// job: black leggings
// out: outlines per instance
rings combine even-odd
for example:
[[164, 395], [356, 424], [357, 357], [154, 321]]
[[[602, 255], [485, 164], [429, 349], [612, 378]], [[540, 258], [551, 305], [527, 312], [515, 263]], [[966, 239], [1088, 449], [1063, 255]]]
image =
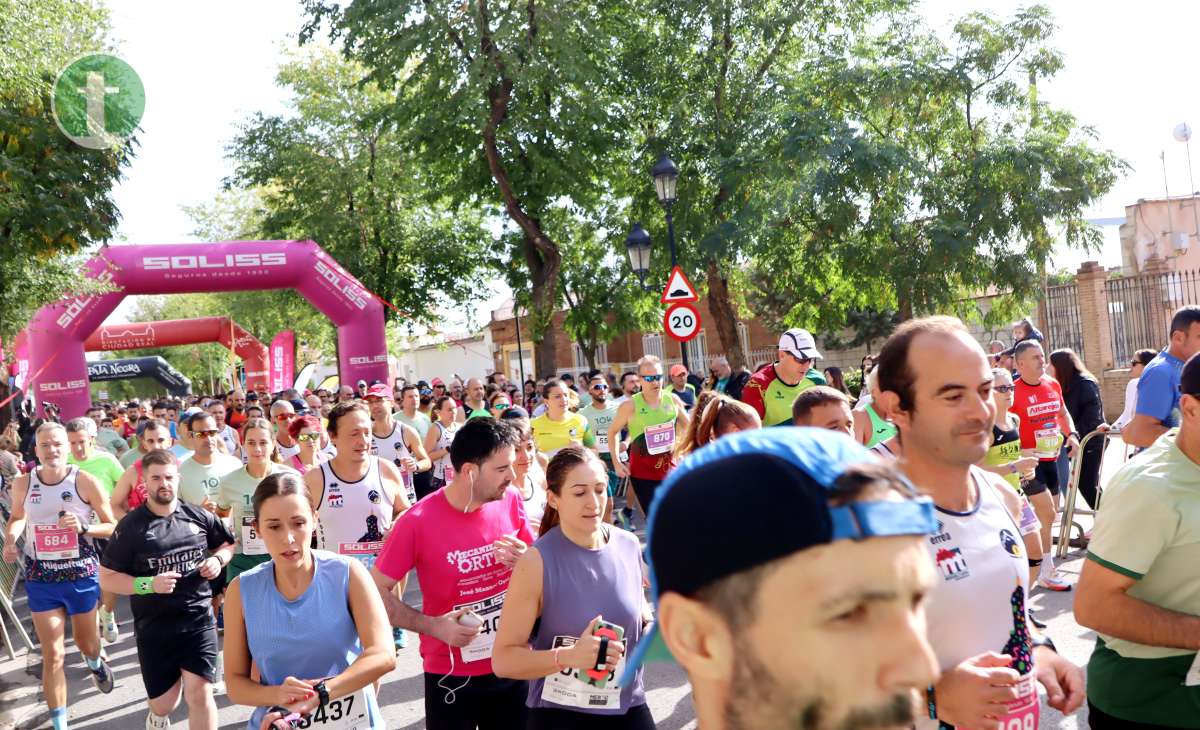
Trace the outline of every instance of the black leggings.
[[1101, 435], [1092, 439], [1086, 446], [1081, 462], [1079, 477], [1079, 490], [1089, 507], [1094, 510], [1097, 504], [1098, 486], [1104, 453], [1107, 446], [1107, 439]]
[[[528, 693], [528, 683], [523, 680], [500, 679], [493, 674], [468, 677], [462, 676], [449, 676], [444, 679], [439, 675], [425, 673], [425, 694], [426, 730], [511, 730], [525, 727], [527, 719], [526, 701]], [[447, 693], [446, 686], [455, 689], [453, 703], [446, 704]]]
[[643, 479], [630, 476], [630, 482], [644, 515], [648, 518], [650, 510], [656, 490], [662, 481]]
[[624, 715], [594, 714], [554, 708], [534, 708], [529, 710], [529, 718], [525, 730], [655, 730], [656, 724], [646, 703], [630, 708]]

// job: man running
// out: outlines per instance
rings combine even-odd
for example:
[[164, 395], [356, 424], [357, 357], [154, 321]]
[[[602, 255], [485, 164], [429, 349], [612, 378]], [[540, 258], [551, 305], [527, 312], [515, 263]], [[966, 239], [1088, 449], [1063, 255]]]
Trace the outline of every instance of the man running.
[[1200, 358], [1192, 357], [1182, 369], [1179, 430], [1158, 438], [1149, 449], [1125, 464], [1107, 484], [1077, 588], [1073, 613], [1079, 625], [1096, 630], [1098, 637], [1088, 665], [1089, 722], [1092, 728], [1139, 728], [1196, 727], [1200, 684], [1197, 680], [1197, 638], [1200, 634], [1200, 573], [1196, 569], [1196, 535], [1200, 529], [1200, 385]]
[[620, 388], [620, 392], [614, 400], [614, 404], [619, 406], [631, 398], [640, 391], [640, 378], [636, 372], [629, 371], [622, 374], [619, 382]]
[[424, 448], [421, 437], [415, 429], [394, 419], [392, 411], [391, 391], [385, 384], [370, 386], [365, 400], [369, 408], [372, 420], [372, 455], [392, 463], [399, 470], [406, 499], [410, 505], [417, 501], [414, 483], [416, 474], [430, 471], [431, 462]]
[[1014, 347], [1014, 359], [1019, 376], [1016, 380], [1011, 411], [1020, 418], [1021, 450], [1039, 459], [1034, 479], [1026, 485], [1025, 492], [1041, 524], [1042, 561], [1037, 585], [1056, 591], [1071, 590], [1071, 584], [1059, 576], [1054, 562], [1051, 534], [1063, 485], [1059, 484], [1057, 462], [1065, 436], [1071, 458], [1076, 452], [1079, 438], [1068, 410], [1065, 405], [1059, 383], [1046, 374], [1045, 356], [1040, 343], [1034, 339], [1026, 339]]
[[[232, 429], [239, 429], [246, 419], [245, 407], [247, 400], [245, 393], [238, 388], [230, 392], [226, 403], [224, 404], [227, 410], [227, 417], [220, 420], [227, 422]], [[230, 453], [234, 453], [231, 449]]]
[[[95, 424], [89, 417], [72, 419], [66, 423], [67, 438], [71, 449], [68, 463], [93, 476], [104, 491], [111, 507], [111, 500], [114, 488], [124, 471], [119, 462], [112, 454], [95, 449]], [[102, 590], [101, 602], [98, 612], [103, 638], [110, 643], [115, 643], [119, 638], [119, 631], [114, 613], [116, 600], [116, 595]], [[108, 541], [99, 538], [95, 541], [98, 554], [102, 554]]]
[[674, 452], [677, 436], [686, 433], [689, 421], [684, 407], [678, 398], [663, 389], [663, 371], [660, 358], [648, 354], [638, 361], [638, 371], [641, 382], [641, 391], [619, 406], [617, 414], [610, 425], [608, 438], [610, 445], [621, 441], [621, 431], [628, 428], [629, 436], [629, 464], [624, 464], [618, 458], [613, 465], [618, 477], [629, 476], [637, 499], [644, 513], [648, 516], [655, 490], [674, 466]]
[[853, 438], [853, 416], [851, 410], [849, 397], [840, 391], [827, 386], [817, 386], [806, 390], [797, 396], [792, 406], [793, 424], [797, 426], [810, 426], [847, 434]]
[[466, 381], [465, 395], [456, 415], [456, 420], [461, 423], [472, 418], [491, 416], [485, 396], [485, 389], [482, 381], [478, 378], [471, 378]]
[[146, 498], [145, 483], [141, 463], [141, 456], [157, 449], [172, 450], [172, 441], [167, 424], [155, 419], [148, 422], [138, 446], [145, 449], [136, 461], [126, 469], [118, 480], [111, 496], [111, 505], [115, 516], [118, 520], [143, 503]]
[[[411, 427], [417, 431], [423, 446], [425, 438], [432, 424], [428, 414], [421, 410], [423, 403], [424, 393], [432, 393], [422, 380], [418, 385], [406, 385], [401, 388], [400, 410], [394, 413], [393, 417], [399, 422]], [[432, 469], [414, 473], [414, 486], [416, 494], [428, 494], [431, 490]]]
[[756, 409], [765, 427], [787, 425], [792, 422], [792, 406], [797, 395], [808, 388], [825, 383], [822, 377], [818, 383], [814, 366], [815, 360], [821, 358], [812, 335], [804, 329], [790, 329], [781, 336], [778, 348], [778, 360], [753, 374], [743, 389], [741, 400]]
[[928, 713], [917, 721], [918, 730], [936, 730], [940, 723], [960, 727], [1038, 728], [1039, 707], [1035, 680], [1046, 689], [1048, 705], [1068, 715], [1085, 699], [1081, 670], [1058, 655], [1051, 640], [1035, 633], [1027, 613], [1029, 560], [1020, 542], [1020, 499], [999, 477], [976, 467], [991, 446], [995, 407], [992, 395], [993, 379], [989, 359], [959, 320], [951, 317], [931, 317], [904, 322], [887, 340], [877, 359], [879, 403], [897, 425], [905, 453], [900, 463], [912, 482], [935, 501], [939, 528], [925, 546], [939, 574], [927, 605], [928, 636], [943, 674], [927, 693]]
[[1171, 428], [1179, 425], [1180, 375], [1186, 361], [1200, 349], [1200, 306], [1188, 305], [1176, 311], [1171, 321], [1168, 346], [1157, 355], [1144, 369], [1138, 381], [1135, 415], [1120, 433], [1126, 444], [1146, 449]]
[[201, 411], [189, 417], [187, 421], [193, 454], [179, 466], [178, 496], [182, 501], [204, 507], [215, 512], [217, 495], [223, 477], [242, 468], [240, 459], [220, 451], [221, 436], [214, 417], [208, 413]]
[[605, 519], [611, 522], [613, 514], [612, 499], [615, 495], [619, 480], [614, 465], [613, 453], [609, 443], [610, 427], [616, 416], [620, 406], [608, 400], [608, 384], [606, 378], [598, 373], [591, 376], [588, 386], [588, 394], [591, 400], [587, 405], [580, 409], [579, 414], [587, 420], [588, 437], [594, 441], [594, 447], [606, 467], [609, 499], [607, 503]]
[[[491, 653], [512, 567], [533, 540], [519, 490], [513, 488], [515, 449], [520, 441], [518, 431], [507, 419], [473, 418], [461, 427], [449, 449], [455, 477], [444, 488], [424, 499], [399, 519], [372, 571], [392, 625], [421, 633], [425, 691], [425, 727], [431, 730], [462, 730], [480, 728], [525, 728], [526, 681], [498, 679], [491, 670]], [[397, 598], [392, 592], [414, 567], [422, 590], [422, 609], [416, 609]]]
[[[5, 534], [3, 557], [7, 563], [21, 562], [29, 605], [42, 654], [42, 685], [54, 730], [68, 728], [65, 665], [65, 626], [69, 618], [75, 643], [84, 658], [97, 689], [107, 694], [114, 688], [114, 677], [102, 654], [96, 611], [101, 592], [97, 576], [99, 557], [93, 539], [110, 537], [115, 522], [104, 489], [94, 477], [67, 463], [68, 437], [63, 425], [47, 421], [37, 428], [34, 437], [38, 468], [13, 480], [11, 515]], [[24, 548], [18, 548], [17, 540], [24, 535]]]
[[225, 453], [229, 455], [237, 455], [240, 444], [240, 439], [236, 430], [230, 425], [226, 423], [226, 406], [218, 400], [208, 407], [208, 412], [212, 417], [219, 432], [219, 436], [225, 447]]
[[218, 642], [212, 613], [210, 581], [223, 573], [232, 556], [235, 537], [214, 513], [178, 499], [179, 471], [172, 453], [155, 449], [141, 459], [148, 495], [147, 501], [121, 520], [102, 559], [101, 582], [105, 590], [131, 596], [131, 609], [134, 616], [138, 661], [149, 702], [146, 729], [161, 730], [170, 727], [170, 716], [182, 697], [187, 702], [189, 727], [193, 730], [217, 730], [217, 709], [212, 695], [217, 676]]

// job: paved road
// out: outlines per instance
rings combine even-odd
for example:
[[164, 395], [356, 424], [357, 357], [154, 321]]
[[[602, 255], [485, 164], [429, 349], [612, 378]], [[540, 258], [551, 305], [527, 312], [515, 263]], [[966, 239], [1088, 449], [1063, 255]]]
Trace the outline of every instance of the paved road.
[[[72, 727], [93, 730], [125, 730], [142, 727], [146, 711], [145, 695], [138, 670], [127, 602], [119, 607], [123, 633], [119, 642], [107, 648], [118, 683], [112, 695], [101, 695], [92, 686], [78, 653], [72, 650], [68, 653]], [[27, 655], [10, 660], [0, 655], [0, 730], [16, 728], [48, 728], [38, 681], [27, 672]], [[399, 654], [397, 668], [385, 678], [380, 697], [389, 728], [411, 730], [423, 728], [423, 687], [416, 641]], [[647, 673], [648, 700], [659, 729], [674, 730], [696, 727], [690, 689], [683, 671], [671, 665], [653, 665]], [[1077, 664], [1085, 665], [1095, 640], [1094, 634], [1079, 627], [1072, 617], [1072, 593], [1058, 594], [1039, 590], [1034, 592], [1031, 605], [1046, 623], [1062, 654]], [[1064, 717], [1044, 706], [1042, 728], [1086, 729], [1086, 707], [1074, 716]], [[218, 698], [221, 728], [243, 727], [250, 710], [230, 705], [223, 696]], [[1074, 550], [1062, 569], [1076, 577], [1081, 567], [1082, 553]], [[1106, 475], [1119, 464], [1123, 449], [1114, 443], [1105, 466]], [[172, 716], [181, 728], [185, 711], [181, 708]], [[415, 586], [406, 598], [415, 603], [420, 599]], [[22, 597], [17, 611], [21, 616], [29, 616]], [[1079, 521], [1090, 527], [1090, 518], [1082, 517]]]

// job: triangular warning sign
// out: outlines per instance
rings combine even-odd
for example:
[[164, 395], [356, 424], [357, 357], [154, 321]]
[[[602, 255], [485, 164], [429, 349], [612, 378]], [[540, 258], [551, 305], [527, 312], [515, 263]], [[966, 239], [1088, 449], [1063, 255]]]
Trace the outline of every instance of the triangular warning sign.
[[697, 302], [699, 298], [694, 287], [677, 264], [671, 272], [661, 297], [660, 302], [664, 304], [686, 302]]

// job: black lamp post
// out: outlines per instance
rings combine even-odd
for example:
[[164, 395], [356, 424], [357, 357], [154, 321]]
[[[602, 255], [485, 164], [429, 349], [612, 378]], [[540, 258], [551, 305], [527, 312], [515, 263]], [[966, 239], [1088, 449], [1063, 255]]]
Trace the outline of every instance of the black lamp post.
[[[676, 187], [678, 175], [678, 169], [674, 162], [664, 153], [653, 167], [651, 172], [654, 182], [657, 197], [665, 212], [668, 229], [668, 239], [672, 270], [677, 264], [677, 257], [673, 221], [672, 208], [677, 199]], [[690, 371], [686, 343], [680, 343], [682, 365]]]
[[645, 278], [649, 270], [652, 243], [648, 233], [639, 222], [635, 222], [626, 240], [627, 251], [633, 272], [638, 276], [641, 287], [645, 289]]

